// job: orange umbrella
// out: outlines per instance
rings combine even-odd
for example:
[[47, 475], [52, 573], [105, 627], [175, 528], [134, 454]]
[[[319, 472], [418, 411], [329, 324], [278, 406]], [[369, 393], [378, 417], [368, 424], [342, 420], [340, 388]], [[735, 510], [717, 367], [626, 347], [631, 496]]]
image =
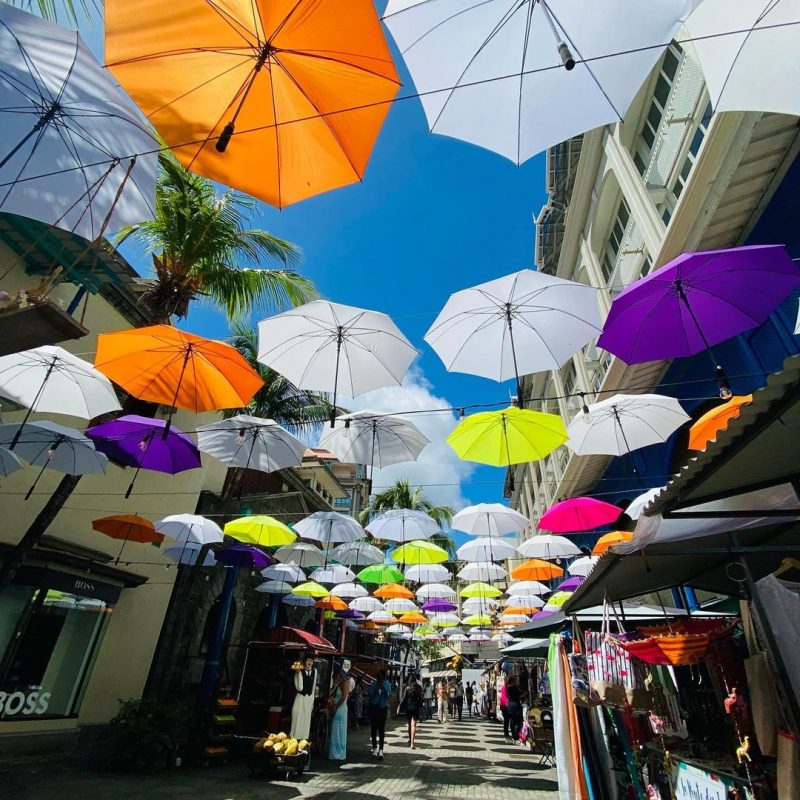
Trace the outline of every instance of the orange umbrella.
[[564, 570], [546, 561], [534, 558], [528, 560], [511, 570], [511, 577], [516, 580], [548, 580], [553, 578], [563, 576]]
[[337, 596], [333, 595], [329, 595], [316, 601], [316, 607], [329, 611], [344, 611], [348, 608], [347, 603]]
[[196, 172], [235, 187], [280, 208], [318, 193], [362, 180], [373, 146], [400, 83], [372, 0], [238, 0], [221, 3], [204, 0], [106, 0], [106, 62], [110, 70], [147, 115], [181, 162]]
[[111, 538], [123, 541], [116, 559], [118, 564], [126, 542], [149, 543], [159, 543], [164, 540], [164, 536], [156, 531], [153, 522], [134, 514], [122, 514], [118, 515], [112, 515], [92, 520], [92, 528], [96, 531], [100, 532]]
[[624, 531], [614, 531], [603, 535], [598, 539], [592, 551], [592, 555], [599, 556], [606, 552], [612, 546], [624, 542], [631, 541], [633, 537], [633, 533]]
[[244, 407], [263, 385], [263, 381], [236, 349], [224, 343], [190, 334], [165, 324], [99, 335], [94, 366], [133, 396], [151, 402], [197, 412]]
[[405, 624], [425, 624], [428, 620], [423, 614], [417, 611], [412, 612], [407, 612], [401, 615], [398, 622]]
[[751, 393], [745, 396], [733, 396], [728, 401], [713, 408], [702, 416], [691, 426], [688, 447], [693, 450], [705, 450], [709, 442], [715, 440], [718, 433], [726, 429], [730, 420], [737, 418], [741, 411], [742, 406], [752, 402], [753, 397]]
[[539, 608], [531, 605], [527, 605], [523, 604], [512, 606], [508, 606], [503, 609], [503, 614], [519, 614], [530, 615], [536, 613], [540, 610]]
[[396, 583], [389, 583], [381, 587], [372, 593], [373, 595], [384, 600], [389, 599], [397, 599], [402, 598], [411, 599], [415, 596], [408, 588]]

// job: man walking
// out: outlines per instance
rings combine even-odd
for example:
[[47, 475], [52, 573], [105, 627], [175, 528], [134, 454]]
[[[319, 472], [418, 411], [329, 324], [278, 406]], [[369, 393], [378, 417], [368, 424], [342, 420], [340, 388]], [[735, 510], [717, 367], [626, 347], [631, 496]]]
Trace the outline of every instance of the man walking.
[[424, 719], [431, 721], [433, 714], [434, 689], [430, 678], [425, 678], [423, 685], [424, 711], [425, 709]]
[[371, 727], [372, 756], [382, 760], [384, 756], [385, 731], [387, 719], [390, 693], [392, 688], [391, 684], [386, 678], [385, 670], [379, 670], [373, 683], [370, 687], [368, 693], [370, 728]]
[[462, 720], [464, 697], [464, 689], [462, 681], [457, 680], [455, 684], [455, 712], [457, 713], [458, 721]]
[[447, 715], [447, 707], [449, 700], [449, 693], [446, 681], [442, 680], [437, 685], [436, 693], [437, 699], [437, 716], [439, 723], [444, 723]]
[[472, 717], [473, 709], [474, 695], [474, 691], [473, 684], [467, 683], [465, 690], [465, 695], [467, 706], [469, 716]]

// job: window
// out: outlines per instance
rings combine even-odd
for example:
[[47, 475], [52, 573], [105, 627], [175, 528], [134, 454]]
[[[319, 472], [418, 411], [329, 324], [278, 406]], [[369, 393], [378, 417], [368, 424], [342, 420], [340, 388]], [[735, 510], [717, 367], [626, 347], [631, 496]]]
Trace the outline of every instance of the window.
[[350, 496], [342, 498], [340, 497], [334, 498], [333, 504], [335, 508], [342, 508], [349, 509], [352, 503]]
[[612, 276], [615, 270], [617, 258], [624, 238], [624, 235], [630, 219], [630, 213], [629, 208], [624, 198], [621, 197], [617, 211], [604, 252], [601, 264], [601, 270], [606, 281], [610, 282]]
[[704, 110], [688, 150], [686, 157], [676, 178], [671, 192], [676, 202], [680, 196], [681, 196], [707, 131], [712, 115], [712, 107], [709, 101]]

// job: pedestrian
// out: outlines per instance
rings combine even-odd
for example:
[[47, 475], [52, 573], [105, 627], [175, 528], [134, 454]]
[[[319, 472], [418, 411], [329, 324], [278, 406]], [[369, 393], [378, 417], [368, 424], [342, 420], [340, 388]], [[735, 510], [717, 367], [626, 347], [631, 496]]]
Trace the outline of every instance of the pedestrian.
[[384, 755], [385, 733], [389, 703], [389, 699], [392, 688], [391, 683], [387, 680], [385, 670], [381, 669], [377, 674], [374, 682], [370, 687], [367, 695], [369, 706], [369, 716], [371, 733], [372, 755], [383, 761]]
[[449, 691], [445, 680], [438, 681], [436, 692], [437, 700], [437, 716], [439, 723], [444, 723], [446, 718], [447, 705], [449, 701]]
[[331, 715], [328, 758], [334, 761], [342, 761], [346, 760], [348, 724], [348, 706], [347, 702], [349, 695], [354, 687], [355, 681], [348, 675], [352, 664], [347, 658], [336, 664], [337, 676], [329, 700]]
[[511, 739], [515, 744], [519, 743], [519, 736], [523, 721], [522, 708], [522, 692], [515, 680], [511, 677], [506, 686], [506, 715], [508, 719], [508, 726], [510, 730]]
[[424, 718], [431, 721], [433, 714], [434, 690], [432, 682], [430, 678], [426, 678], [423, 682], [424, 709], [425, 713]]
[[504, 682], [499, 692], [498, 702], [499, 708], [503, 723], [504, 738], [507, 744], [509, 743], [510, 727], [510, 720], [508, 715], [507, 702], [507, 684]]
[[455, 710], [457, 713], [458, 720], [461, 721], [462, 719], [464, 699], [464, 688], [461, 681], [456, 681], [455, 686]]
[[450, 679], [448, 683], [448, 714], [451, 719], [455, 719], [456, 705], [456, 688], [454, 679]]
[[422, 688], [416, 675], [412, 673], [407, 684], [398, 709], [398, 713], [405, 713], [408, 727], [408, 742], [411, 749], [415, 749], [415, 742], [417, 723], [419, 721], [423, 700]]
[[472, 717], [473, 713], [474, 691], [473, 684], [467, 683], [465, 690], [465, 695], [467, 706], [469, 716]]

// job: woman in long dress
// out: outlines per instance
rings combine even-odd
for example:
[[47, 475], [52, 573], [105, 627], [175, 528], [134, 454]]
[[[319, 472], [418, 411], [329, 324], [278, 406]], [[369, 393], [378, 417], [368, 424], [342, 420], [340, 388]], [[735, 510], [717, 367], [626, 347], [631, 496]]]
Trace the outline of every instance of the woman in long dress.
[[332, 713], [328, 756], [330, 760], [345, 761], [347, 753], [348, 713], [348, 705], [347, 700], [354, 682], [349, 676], [350, 662], [346, 661], [339, 667], [339, 675], [331, 693]]

